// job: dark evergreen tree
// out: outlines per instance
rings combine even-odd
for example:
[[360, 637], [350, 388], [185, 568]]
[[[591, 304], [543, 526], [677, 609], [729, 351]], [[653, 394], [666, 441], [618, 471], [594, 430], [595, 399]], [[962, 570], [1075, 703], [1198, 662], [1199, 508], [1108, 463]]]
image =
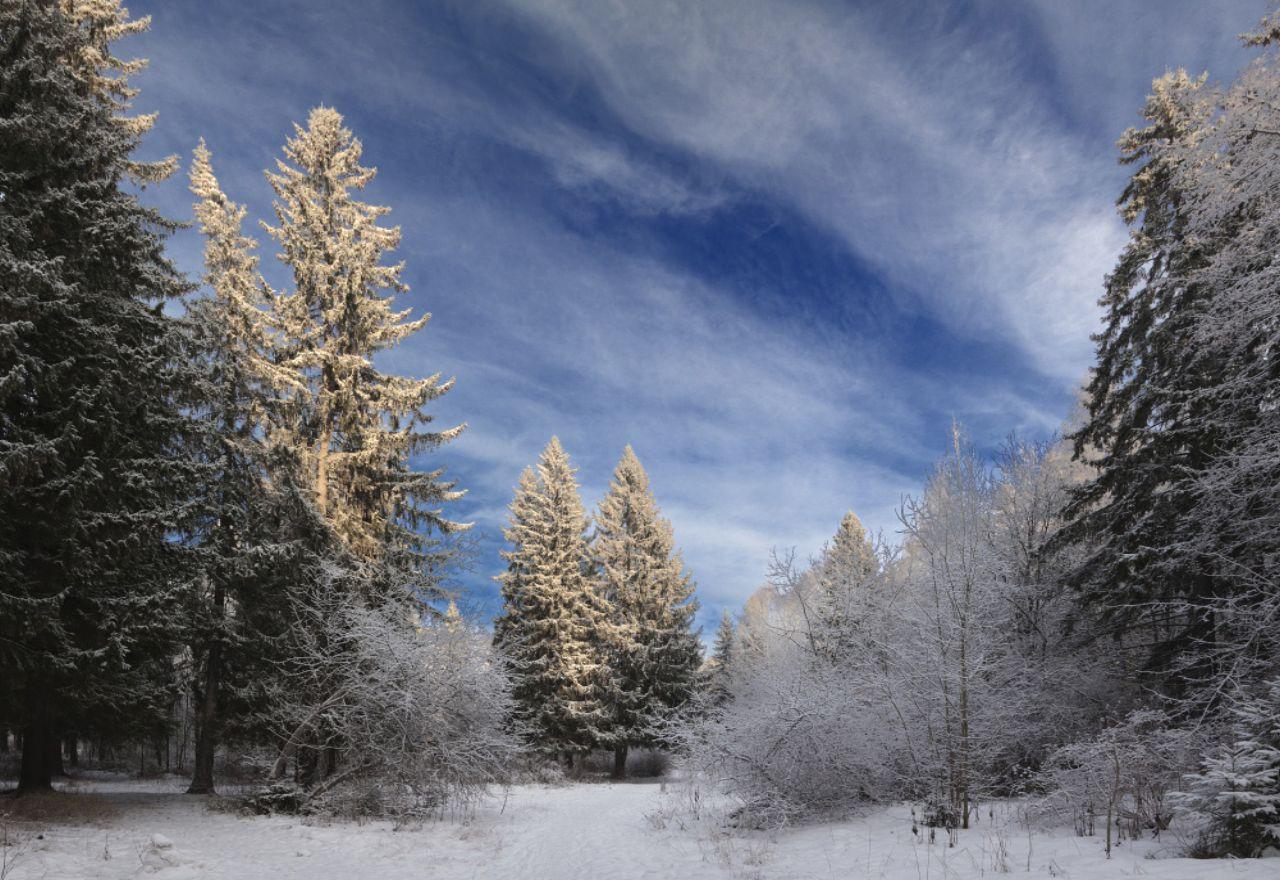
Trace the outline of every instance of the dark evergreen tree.
[[191, 793], [212, 793], [214, 754], [228, 721], [241, 723], [261, 703], [248, 697], [273, 676], [264, 650], [287, 626], [288, 589], [281, 589], [302, 550], [289, 528], [287, 495], [297, 480], [289, 451], [273, 447], [272, 417], [293, 376], [274, 362], [274, 343], [265, 309], [271, 294], [257, 272], [256, 243], [241, 232], [245, 210], [225, 197], [213, 172], [208, 151], [202, 142], [195, 152], [190, 187], [199, 200], [194, 210], [205, 240], [206, 294], [189, 302], [186, 320], [193, 348], [192, 361], [199, 366], [188, 405], [195, 427], [189, 455], [205, 465], [193, 502], [191, 540], [195, 549], [194, 583], [190, 592], [189, 638], [194, 666], [195, 750]]
[[1197, 390], [1209, 382], [1212, 365], [1191, 356], [1195, 316], [1208, 292], [1192, 280], [1204, 257], [1203, 246], [1187, 236], [1186, 197], [1179, 168], [1184, 148], [1202, 136], [1208, 113], [1200, 92], [1203, 81], [1178, 70], [1156, 80], [1145, 109], [1146, 128], [1128, 130], [1120, 142], [1122, 162], [1138, 166], [1120, 200], [1121, 215], [1134, 227], [1128, 245], [1107, 281], [1102, 303], [1106, 325], [1096, 339], [1097, 362], [1087, 389], [1087, 419], [1073, 437], [1077, 456], [1097, 466], [1097, 475], [1073, 492], [1063, 537], [1082, 546], [1073, 578], [1089, 605], [1122, 629], [1142, 629], [1152, 649], [1142, 663], [1174, 692], [1185, 692], [1190, 681], [1203, 674], [1194, 658], [1212, 634], [1212, 624], [1199, 609], [1215, 589], [1212, 564], [1195, 549], [1190, 511], [1194, 504], [1195, 474], [1205, 467], [1218, 442], [1211, 419], [1205, 420]]
[[1192, 346], [1185, 353], [1204, 381], [1196, 393], [1196, 411], [1215, 437], [1212, 458], [1195, 473], [1195, 504], [1185, 522], [1195, 530], [1194, 550], [1215, 565], [1214, 594], [1202, 613], [1215, 629], [1210, 651], [1213, 691], [1226, 694], [1253, 679], [1271, 675], [1280, 656], [1280, 594], [1275, 585], [1276, 564], [1280, 557], [1280, 362], [1275, 356], [1280, 337], [1280, 299], [1276, 295], [1280, 266], [1276, 258], [1280, 229], [1280, 103], [1280, 53], [1275, 44], [1279, 13], [1272, 13], [1245, 42], [1262, 47], [1261, 55], [1226, 89], [1216, 92], [1214, 116], [1206, 134], [1183, 151], [1181, 182], [1188, 193], [1189, 231], [1195, 240], [1212, 246], [1191, 281], [1211, 293], [1196, 316]]
[[731, 693], [729, 685], [735, 662], [737, 631], [731, 614], [725, 609], [721, 617], [707, 670], [709, 695], [712, 705], [723, 705], [729, 698]]
[[74, 4], [18, 0], [0, 5], [0, 711], [22, 734], [21, 790], [49, 787], [64, 732], [110, 735], [155, 731], [164, 724], [174, 689], [173, 660], [186, 550], [174, 537], [185, 519], [192, 470], [180, 456], [185, 424], [171, 390], [180, 386], [181, 333], [162, 305], [183, 291], [183, 281], [161, 252], [170, 223], [142, 205], [126, 184], [163, 179], [174, 163], [144, 164], [130, 158], [152, 119], [125, 115], [132, 93], [126, 78], [139, 62], [121, 62], [111, 54], [111, 40], [146, 27], [146, 21], [130, 22], [116, 3]]

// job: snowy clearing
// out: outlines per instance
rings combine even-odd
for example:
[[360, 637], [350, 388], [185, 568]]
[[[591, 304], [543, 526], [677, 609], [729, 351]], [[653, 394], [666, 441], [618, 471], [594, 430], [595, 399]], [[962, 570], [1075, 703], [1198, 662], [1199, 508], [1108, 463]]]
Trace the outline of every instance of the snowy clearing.
[[1077, 838], [1069, 832], [1029, 834], [1012, 820], [1011, 807], [1000, 805], [949, 849], [942, 831], [933, 845], [913, 840], [907, 806], [892, 807], [855, 820], [771, 833], [732, 833], [682, 821], [679, 797], [656, 784], [580, 784], [557, 787], [523, 786], [485, 802], [471, 822], [434, 822], [416, 830], [395, 830], [386, 823], [313, 823], [290, 817], [243, 817], [207, 808], [205, 799], [181, 794], [182, 780], [114, 780], [76, 783], [75, 819], [10, 821], [7, 880], [156, 877], [220, 880], [366, 878], [470, 878], [545, 878], [559, 880], [614, 878], [912, 878], [974, 878], [1010, 874], [1041, 877], [1092, 878], [1147, 876], [1181, 880], [1209, 878], [1275, 878], [1279, 861], [1203, 861], [1163, 858], [1162, 844], [1147, 840], [1122, 844], [1109, 862], [1103, 858], [1101, 838]]

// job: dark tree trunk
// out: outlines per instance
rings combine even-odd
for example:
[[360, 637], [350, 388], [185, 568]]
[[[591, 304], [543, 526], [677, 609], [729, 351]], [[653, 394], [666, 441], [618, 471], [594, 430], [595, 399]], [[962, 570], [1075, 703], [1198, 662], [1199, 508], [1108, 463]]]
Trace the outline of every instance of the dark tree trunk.
[[0, 726], [0, 754], [6, 754], [9, 750], [8, 740], [9, 734], [8, 729]]
[[615, 748], [614, 753], [614, 761], [612, 774], [612, 778], [618, 780], [626, 779], [626, 766], [629, 749], [627, 745], [622, 745]]
[[19, 793], [51, 790], [53, 768], [50, 763], [50, 743], [54, 744], [52, 750], [57, 751], [57, 741], [51, 734], [47, 718], [39, 717], [28, 722], [23, 729], [22, 756], [18, 789]]
[[184, 772], [190, 731], [189, 726], [192, 722], [189, 702], [184, 699], [181, 711], [181, 720], [180, 731], [176, 749], [176, 772], [180, 773]]
[[320, 778], [320, 762], [321, 750], [312, 746], [302, 746], [297, 750], [295, 779], [303, 787], [309, 787], [317, 783]]
[[63, 758], [62, 749], [62, 743], [60, 738], [53, 735], [49, 735], [46, 740], [46, 748], [48, 752], [47, 760], [50, 768], [51, 776], [58, 777], [65, 777], [66, 775]]
[[64, 752], [67, 765], [71, 767], [79, 767], [79, 758], [78, 739], [75, 733], [64, 737]]
[[[211, 794], [215, 792], [213, 772], [216, 749], [219, 717], [219, 702], [222, 673], [222, 648], [221, 633], [218, 633], [210, 644], [205, 665], [205, 682], [197, 710], [194, 764], [192, 780], [186, 793], [193, 794]], [[218, 587], [215, 592], [214, 604], [220, 630], [224, 611], [225, 597], [222, 588]]]

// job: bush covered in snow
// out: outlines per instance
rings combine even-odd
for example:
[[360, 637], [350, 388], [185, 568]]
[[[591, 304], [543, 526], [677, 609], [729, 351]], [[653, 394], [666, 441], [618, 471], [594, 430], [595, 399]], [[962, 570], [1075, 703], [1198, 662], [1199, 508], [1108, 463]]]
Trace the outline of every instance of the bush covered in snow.
[[1181, 782], [1181, 769], [1193, 762], [1204, 737], [1176, 727], [1164, 712], [1135, 711], [1122, 722], [1103, 729], [1090, 738], [1065, 744], [1052, 753], [1036, 779], [1037, 786], [1045, 790], [1044, 795], [1029, 806], [1029, 817], [1039, 825], [1073, 824], [1080, 836], [1103, 835], [1109, 853], [1115, 840], [1150, 834], [1157, 836], [1167, 829], [1175, 811], [1171, 795]]
[[[318, 750], [329, 771], [308, 781], [300, 805], [304, 808], [379, 814], [424, 813], [465, 809], [491, 785], [506, 783], [522, 746], [508, 724], [511, 705], [503, 664], [497, 662], [487, 634], [466, 624], [455, 612], [427, 622], [412, 622], [400, 606], [369, 607], [336, 594], [306, 603], [292, 632], [295, 648], [287, 666], [293, 694], [281, 701], [277, 722], [284, 744], [273, 775], [282, 778], [289, 760], [303, 749]], [[376, 779], [376, 795], [361, 786]], [[348, 802], [356, 791], [360, 810]]]

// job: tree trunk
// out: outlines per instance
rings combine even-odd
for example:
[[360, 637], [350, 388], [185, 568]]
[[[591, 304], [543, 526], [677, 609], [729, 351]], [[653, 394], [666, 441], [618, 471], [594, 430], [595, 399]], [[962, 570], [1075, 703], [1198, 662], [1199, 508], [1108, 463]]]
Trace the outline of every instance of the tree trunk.
[[182, 703], [180, 729], [178, 741], [176, 747], [176, 772], [181, 773], [185, 770], [186, 759], [191, 720], [191, 713], [189, 697], [184, 696]]
[[[194, 764], [192, 780], [187, 790], [188, 794], [214, 794], [215, 790], [213, 773], [215, 752], [217, 747], [218, 707], [222, 670], [222, 644], [220, 632], [210, 644], [205, 665], [205, 678], [202, 696], [197, 711]], [[215, 591], [215, 612], [218, 616], [220, 628], [226, 598], [220, 586]]]
[[298, 748], [297, 755], [295, 777], [295, 781], [305, 787], [309, 787], [320, 781], [321, 761], [321, 749], [308, 745]]
[[326, 517], [328, 513], [329, 477], [329, 468], [330, 446], [332, 438], [332, 429], [326, 424], [318, 440], [316, 450], [316, 481], [315, 485], [316, 499], [316, 507], [322, 517]]
[[614, 761], [612, 774], [612, 778], [616, 780], [622, 780], [626, 778], [626, 765], [629, 748], [626, 744], [615, 747], [614, 753]]
[[19, 780], [18, 793], [52, 790], [52, 768], [50, 764], [50, 741], [57, 750], [57, 741], [51, 735], [47, 718], [42, 715], [29, 721], [23, 728], [22, 756]]
[[50, 770], [51, 777], [65, 777], [66, 775], [63, 758], [62, 747], [62, 743], [59, 737], [50, 734], [46, 740], [46, 747], [48, 754], [47, 760]]
[[78, 767], [79, 761], [78, 739], [75, 733], [64, 737], [64, 746], [65, 758], [68, 765], [72, 767]]

